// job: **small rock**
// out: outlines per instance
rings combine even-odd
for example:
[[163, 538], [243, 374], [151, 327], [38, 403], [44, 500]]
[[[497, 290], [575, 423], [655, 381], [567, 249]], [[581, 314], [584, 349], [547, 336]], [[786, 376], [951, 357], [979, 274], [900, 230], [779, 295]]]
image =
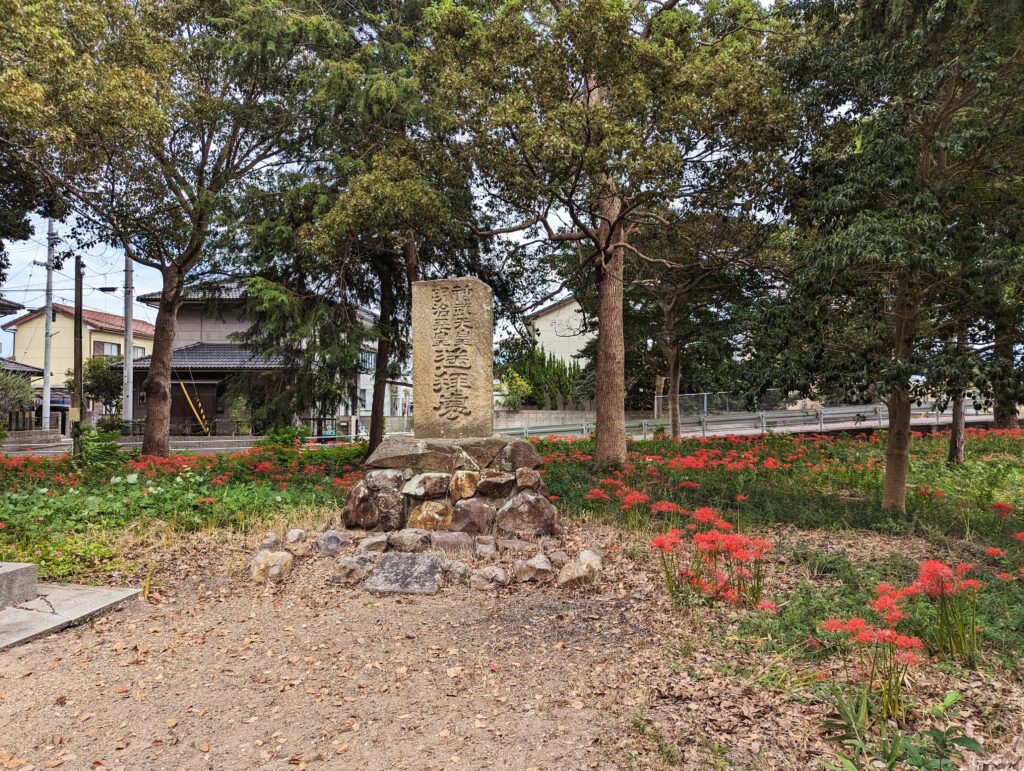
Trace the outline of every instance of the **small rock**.
[[451, 521], [453, 514], [453, 509], [446, 501], [434, 500], [427, 500], [413, 507], [410, 512], [406, 527], [428, 530], [446, 530]]
[[477, 543], [476, 548], [475, 555], [478, 560], [492, 560], [497, 559], [498, 554], [497, 550], [493, 544], [485, 543]]
[[434, 532], [431, 536], [431, 548], [444, 553], [450, 557], [471, 558], [475, 552], [475, 545], [471, 534], [460, 532]]
[[283, 580], [290, 574], [294, 561], [292, 554], [284, 551], [275, 551], [259, 550], [254, 558], [250, 566], [252, 578], [258, 582], [279, 582]]
[[267, 532], [263, 537], [259, 548], [260, 550], [269, 551], [280, 551], [282, 544], [282, 540], [275, 532]]
[[475, 571], [470, 575], [469, 582], [470, 587], [475, 590], [487, 591], [508, 584], [508, 573], [502, 568], [495, 565], [491, 565]]
[[404, 495], [416, 498], [435, 498], [445, 496], [448, 491], [451, 477], [448, 473], [428, 472], [418, 474], [407, 481], [401, 491]]
[[432, 595], [438, 591], [438, 578], [441, 566], [441, 558], [435, 555], [390, 552], [383, 555], [363, 586], [366, 590], [378, 593], [423, 594]]
[[397, 489], [387, 488], [377, 492], [374, 502], [377, 516], [377, 527], [385, 531], [391, 531], [401, 529], [405, 524], [405, 511], [406, 499]]
[[548, 492], [547, 487], [543, 481], [538, 471], [534, 469], [526, 467], [521, 467], [516, 469], [515, 475], [517, 488], [522, 489], [534, 489], [542, 495], [547, 496]]
[[557, 587], [562, 588], [576, 588], [592, 584], [599, 574], [601, 567], [601, 556], [590, 550], [584, 550], [579, 555], [577, 559], [567, 564], [560, 570], [557, 580]]
[[522, 556], [535, 554], [539, 548], [537, 544], [519, 539], [498, 539], [497, 546], [500, 552], [505, 553], [511, 553], [511, 556]]
[[489, 545], [493, 546], [495, 544], [495, 540], [494, 536], [488, 535], [477, 535], [474, 541], [478, 544]]
[[538, 554], [528, 560], [516, 560], [512, 569], [516, 580], [521, 582], [528, 581], [546, 581], [551, 580], [554, 576], [553, 568], [548, 558], [543, 554]]
[[355, 584], [365, 579], [377, 562], [378, 554], [365, 552], [356, 555], [340, 557], [335, 565], [332, 577], [332, 582], [347, 585]]
[[555, 550], [548, 553], [547, 555], [552, 565], [556, 568], [560, 568], [570, 562], [570, 557], [564, 550]]
[[453, 473], [451, 479], [449, 487], [449, 496], [453, 503], [463, 499], [471, 498], [476, 492], [477, 485], [480, 478], [479, 472], [466, 470], [460, 470]]
[[510, 441], [496, 457], [492, 464], [492, 467], [511, 472], [523, 467], [536, 468], [542, 464], [542, 460], [534, 445], [528, 441], [521, 439], [515, 439]]
[[295, 544], [304, 542], [307, 536], [306, 532], [302, 529], [295, 528], [288, 531], [284, 540], [286, 544]]
[[442, 561], [441, 572], [446, 584], [450, 586], [468, 583], [471, 570], [467, 564], [458, 560], [446, 559]]
[[484, 534], [492, 532], [497, 514], [497, 509], [485, 500], [474, 497], [457, 501], [454, 507], [451, 520], [448, 526], [449, 530], [474, 534]]
[[357, 542], [357, 551], [362, 552], [383, 552], [387, 549], [389, 538], [384, 534], [367, 536]]
[[360, 480], [349, 491], [342, 514], [342, 518], [346, 527], [351, 528], [360, 528], [368, 530], [375, 528], [378, 523], [378, 515], [374, 500], [374, 494], [364, 480]]
[[499, 531], [522, 537], [532, 537], [556, 534], [559, 530], [557, 509], [544, 497], [534, 490], [526, 489], [517, 493], [499, 510], [496, 520], [496, 526]]
[[430, 536], [429, 532], [423, 529], [415, 528], [406, 528], [389, 534], [389, 545], [400, 552], [419, 552], [427, 549], [430, 542]]
[[476, 487], [476, 494], [497, 498], [503, 498], [509, 495], [512, 491], [515, 485], [515, 475], [510, 473], [491, 469], [482, 472]]
[[304, 558], [309, 556], [312, 552], [312, 548], [310, 544], [305, 542], [298, 542], [296, 543], [286, 543], [283, 548], [292, 555], [297, 558]]
[[350, 534], [346, 532], [341, 532], [333, 529], [329, 529], [318, 536], [315, 542], [317, 552], [322, 556], [328, 557], [337, 556], [345, 547], [349, 545], [351, 538]]
[[364, 476], [364, 480], [368, 488], [373, 491], [379, 491], [387, 489], [398, 490], [403, 484], [405, 480], [403, 472], [397, 469], [377, 469], [366, 472]]

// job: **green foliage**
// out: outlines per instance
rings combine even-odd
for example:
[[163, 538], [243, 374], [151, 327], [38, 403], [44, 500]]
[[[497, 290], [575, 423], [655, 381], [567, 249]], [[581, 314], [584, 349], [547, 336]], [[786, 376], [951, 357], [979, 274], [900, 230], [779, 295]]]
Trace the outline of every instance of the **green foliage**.
[[34, 392], [29, 378], [15, 373], [0, 370], [0, 428], [5, 427], [7, 417], [9, 413], [31, 408], [34, 403]]
[[520, 404], [534, 405], [543, 409], [556, 409], [568, 407], [575, 399], [582, 371], [578, 362], [567, 363], [545, 352], [544, 348], [512, 338], [501, 341], [496, 358], [496, 369], [499, 377], [505, 380], [513, 375], [524, 381], [525, 387]]
[[500, 383], [501, 402], [502, 406], [513, 411], [518, 411], [523, 404], [525, 399], [532, 393], [532, 389], [528, 381], [524, 378], [514, 369], [509, 368], [505, 372]]
[[[94, 399], [104, 406], [109, 413], [120, 412], [123, 394], [122, 371], [110, 366], [123, 361], [123, 357], [110, 357], [96, 356], [86, 360], [83, 370], [83, 395], [87, 398]], [[70, 391], [74, 391], [74, 369], [69, 369], [66, 373], [66, 388]]]

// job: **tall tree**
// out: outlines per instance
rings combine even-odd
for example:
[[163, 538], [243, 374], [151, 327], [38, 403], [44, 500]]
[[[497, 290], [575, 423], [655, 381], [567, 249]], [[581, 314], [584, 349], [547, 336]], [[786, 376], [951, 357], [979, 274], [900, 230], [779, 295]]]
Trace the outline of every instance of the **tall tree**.
[[786, 121], [778, 121], [784, 102], [761, 52], [765, 44], [763, 9], [749, 0], [684, 4], [617, 0], [530, 0], [515, 4], [483, 0], [462, 4], [440, 2], [431, 11], [432, 64], [436, 70], [431, 97], [450, 105], [477, 167], [481, 208], [490, 214], [491, 226], [480, 231], [491, 236], [518, 233], [545, 246], [574, 244], [578, 258], [567, 277], [590, 275], [597, 289], [596, 463], [618, 462], [626, 459], [623, 286], [626, 259], [646, 259], [635, 243], [638, 233], [667, 224], [662, 213], [674, 202], [697, 197], [722, 166], [741, 156], [728, 150], [742, 142], [745, 162], [768, 169], [777, 158], [757, 155], [752, 136], [770, 143]]

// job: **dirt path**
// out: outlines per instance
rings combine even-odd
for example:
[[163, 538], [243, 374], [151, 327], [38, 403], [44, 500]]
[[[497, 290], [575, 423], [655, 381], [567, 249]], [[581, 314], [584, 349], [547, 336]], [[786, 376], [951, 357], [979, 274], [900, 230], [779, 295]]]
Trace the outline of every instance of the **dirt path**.
[[377, 598], [356, 589], [329, 587], [322, 561], [304, 561], [282, 589], [262, 591], [241, 579], [217, 578], [218, 587], [166, 586], [160, 605], [140, 601], [87, 625], [0, 654], [0, 747], [38, 767], [145, 769], [430, 768], [560, 769], [618, 767], [614, 738], [629, 726], [609, 659], [644, 640], [627, 603], [613, 596], [572, 595], [541, 588], [495, 597], [459, 587], [428, 598]]

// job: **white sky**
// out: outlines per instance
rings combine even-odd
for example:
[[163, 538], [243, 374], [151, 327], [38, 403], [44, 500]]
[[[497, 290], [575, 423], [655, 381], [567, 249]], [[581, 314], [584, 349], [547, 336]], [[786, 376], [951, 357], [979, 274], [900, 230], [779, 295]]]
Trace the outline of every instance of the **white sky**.
[[[9, 300], [20, 303], [30, 309], [41, 307], [45, 304], [45, 268], [33, 264], [33, 260], [45, 263], [47, 225], [45, 220], [33, 216], [34, 234], [28, 241], [5, 243], [11, 264], [6, 281], [0, 289], [0, 295]], [[83, 303], [86, 308], [123, 315], [124, 256], [120, 250], [102, 246], [91, 250], [82, 252], [85, 268], [83, 291]], [[54, 273], [53, 287], [54, 303], [74, 304], [74, 264], [73, 259], [66, 259], [63, 266]], [[159, 290], [161, 286], [159, 271], [135, 264], [134, 269], [134, 284], [136, 296]], [[133, 304], [135, 318], [154, 323], [157, 309], [137, 303]], [[13, 335], [0, 329], [0, 356], [9, 356], [12, 351]], [[98, 291], [100, 286], [118, 286], [117, 294]], [[56, 232], [59, 239], [65, 228], [57, 222]], [[0, 318], [0, 323], [6, 323], [17, 316]], [[72, 244], [63, 244], [64, 249], [71, 248]]]

